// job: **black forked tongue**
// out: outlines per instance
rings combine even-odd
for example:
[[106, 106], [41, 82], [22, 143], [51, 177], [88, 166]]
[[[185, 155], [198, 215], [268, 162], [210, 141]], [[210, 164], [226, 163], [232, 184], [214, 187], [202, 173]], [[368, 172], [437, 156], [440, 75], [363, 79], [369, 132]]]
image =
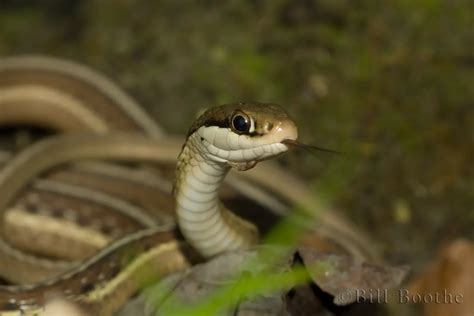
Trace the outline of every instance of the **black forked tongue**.
[[312, 155], [316, 151], [329, 153], [336, 154], [341, 154], [341, 152], [334, 150], [324, 148], [312, 145], [305, 144], [300, 142], [296, 140], [288, 139], [282, 141], [282, 143], [291, 147], [297, 148], [301, 148], [311, 153]]

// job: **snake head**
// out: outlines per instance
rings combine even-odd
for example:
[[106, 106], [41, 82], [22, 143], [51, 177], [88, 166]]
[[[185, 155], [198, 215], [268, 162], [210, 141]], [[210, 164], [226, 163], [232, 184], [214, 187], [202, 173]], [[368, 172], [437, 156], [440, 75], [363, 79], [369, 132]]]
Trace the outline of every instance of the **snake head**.
[[296, 125], [280, 105], [265, 103], [245, 103], [241, 102], [214, 107], [203, 113], [195, 122], [188, 133], [188, 137], [194, 138], [201, 153], [216, 162], [225, 163], [239, 170], [246, 170], [251, 168], [261, 161], [275, 157], [287, 151], [289, 146], [284, 142], [296, 141], [298, 135]]

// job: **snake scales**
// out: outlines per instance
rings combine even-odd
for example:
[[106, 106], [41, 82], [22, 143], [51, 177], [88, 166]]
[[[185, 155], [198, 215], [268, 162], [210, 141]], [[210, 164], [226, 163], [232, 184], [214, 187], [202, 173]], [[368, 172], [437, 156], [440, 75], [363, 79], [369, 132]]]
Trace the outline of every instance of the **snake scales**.
[[[161, 274], [188, 267], [195, 259], [194, 253], [170, 224], [174, 207], [172, 199], [163, 199], [171, 189], [170, 175], [183, 140], [167, 136], [140, 108], [133, 100], [105, 78], [79, 65], [47, 58], [23, 57], [4, 59], [0, 65], [0, 125], [28, 124], [67, 134], [51, 138], [33, 145], [7, 161], [0, 177], [0, 209], [3, 223], [1, 248], [2, 254], [1, 274], [10, 281], [28, 284], [2, 288], [0, 292], [0, 307], [5, 311], [21, 311], [25, 314], [38, 311], [50, 293], [58, 293], [79, 302], [93, 314], [106, 315], [118, 309], [137, 288], [132, 280], [143, 265], [151, 265]], [[188, 241], [204, 256], [211, 256], [226, 250], [249, 246], [256, 241], [256, 227], [222, 208], [216, 193], [230, 167], [243, 170], [253, 167], [256, 162], [287, 150], [283, 140], [296, 138], [296, 130], [292, 122], [281, 109], [273, 105], [235, 104], [212, 110], [196, 121], [191, 128], [179, 160], [175, 195], [178, 201], [176, 208], [182, 232]], [[271, 209], [285, 213], [291, 203], [310, 201], [308, 190], [292, 176], [270, 164], [244, 173], [232, 174], [224, 189], [230, 197], [238, 190]], [[355, 254], [362, 255], [362, 251], [352, 242], [357, 236], [348, 225], [329, 216], [323, 219], [327, 230], [337, 231], [339, 241]], [[160, 163], [158, 171], [148, 166], [133, 167], [93, 162], [77, 163], [67, 168], [58, 168], [45, 179], [36, 178], [53, 167], [85, 159], [104, 159]], [[78, 213], [41, 212], [42, 207], [56, 203]], [[73, 260], [86, 258], [113, 241], [117, 240], [77, 266]], [[51, 240], [65, 239], [64, 246], [51, 247]], [[260, 145], [244, 153], [251, 141]], [[109, 220], [108, 226], [97, 222], [97, 217]], [[278, 185], [269, 175], [285, 180]], [[135, 134], [122, 134], [118, 131], [134, 131]], [[103, 232], [118, 227], [114, 234]], [[82, 227], [81, 220], [92, 227]], [[231, 145], [237, 146], [240, 150], [232, 150]], [[165, 214], [157, 216], [156, 209]], [[80, 249], [71, 255], [71, 249]], [[50, 237], [37, 238], [37, 234]]]

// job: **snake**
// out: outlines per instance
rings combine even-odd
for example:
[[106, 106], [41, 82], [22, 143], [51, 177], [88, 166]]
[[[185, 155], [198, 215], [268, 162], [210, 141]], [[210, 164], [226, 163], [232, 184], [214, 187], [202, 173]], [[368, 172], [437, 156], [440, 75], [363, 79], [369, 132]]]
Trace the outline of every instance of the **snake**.
[[106, 133], [112, 130], [137, 130], [149, 135], [158, 136], [164, 134], [163, 130], [137, 103], [133, 98], [105, 76], [83, 65], [71, 61], [45, 56], [26, 55], [22, 56], [7, 57], [0, 59], [0, 114], [0, 125], [32, 125], [52, 130], [64, 132], [73, 131], [89, 131], [97, 133]]
[[[37, 254], [75, 260], [80, 259], [96, 251], [112, 239], [144, 226], [142, 221], [137, 223], [136, 218], [152, 215], [156, 223], [157, 213], [147, 214], [156, 209], [172, 210], [172, 199], [167, 196], [172, 184], [161, 176], [155, 176], [143, 170], [108, 164], [73, 165], [67, 168], [55, 168], [55, 173], [47, 175], [47, 179], [36, 179], [31, 185], [8, 211], [4, 228], [4, 235], [13, 246]], [[7, 126], [26, 125], [44, 128], [55, 133], [65, 133], [79, 131], [102, 133], [119, 130], [132, 130], [154, 136], [163, 136], [163, 131], [141, 108], [132, 98], [107, 78], [91, 69], [73, 62], [45, 56], [18, 56], [0, 59], [0, 125]], [[229, 182], [233, 190], [244, 191], [244, 195], [267, 205], [267, 209], [284, 211], [287, 207], [259, 187], [237, 179]], [[5, 277], [15, 283], [30, 282], [50, 276], [74, 263], [63, 262], [62, 264], [50, 265], [50, 269], [37, 274], [18, 275], [15, 269]], [[160, 161], [160, 169], [171, 170], [174, 166], [177, 154], [172, 152], [167, 160]], [[176, 139], [174, 151], [178, 152], [182, 138]], [[0, 157], [4, 163], [10, 154], [6, 153]], [[50, 246], [52, 240], [56, 240], [54, 248]], [[167, 140], [173, 137], [166, 135]]]
[[[193, 256], [187, 245], [205, 259], [229, 251], [248, 248], [258, 242], [258, 232], [256, 226], [228, 210], [218, 198], [218, 190], [231, 167], [241, 172], [250, 169], [260, 162], [280, 155], [287, 151], [291, 142], [297, 139], [296, 125], [283, 108], [275, 104], [253, 103], [236, 103], [211, 108], [194, 121], [188, 133], [177, 162], [175, 183], [173, 193], [176, 203], [175, 208], [179, 230], [168, 227], [152, 227], [136, 232], [114, 242], [94, 256], [72, 269], [56, 277], [34, 284], [1, 287], [0, 292], [0, 308], [5, 311], [19, 311], [24, 314], [37, 312], [54, 293], [58, 293], [86, 308], [92, 314], [107, 315], [118, 309], [137, 288], [133, 283], [135, 275], [143, 271], [142, 266], [151, 265], [159, 275], [165, 275], [173, 271], [186, 268], [193, 263]], [[100, 135], [68, 135], [56, 136], [32, 146], [25, 152], [19, 154], [5, 167], [0, 177], [0, 187], [5, 188], [0, 193], [0, 210], [4, 211], [29, 179], [58, 164], [80, 159], [103, 159], [145, 161], [156, 161], [166, 154], [162, 141], [155, 138], [126, 134], [115, 133]], [[28, 255], [11, 248], [3, 239], [0, 244], [1, 257], [24, 260]], [[21, 177], [18, 176], [18, 169], [22, 170]]]
[[[221, 146], [224, 133], [231, 143], [239, 135], [236, 145], [245, 137], [256, 142], [264, 140], [267, 132], [275, 132], [274, 123], [269, 119], [279, 113], [285, 121], [291, 121], [279, 106], [264, 104], [234, 104], [212, 109], [195, 121], [185, 138], [168, 136], [148, 116], [133, 99], [105, 77], [79, 64], [48, 57], [29, 56], [0, 59], [0, 125], [30, 124], [69, 135], [56, 136], [28, 147], [16, 157], [2, 152], [1, 159], [6, 162], [6, 168], [0, 174], [0, 202], [3, 213], [35, 177], [54, 167], [56, 172], [45, 180], [33, 180], [33, 187], [43, 199], [54, 202], [57, 197], [74, 200], [75, 205], [100, 202], [118, 214], [121, 209], [133, 215], [128, 221], [135, 222], [141, 230], [130, 233], [102, 248], [111, 241], [94, 231], [53, 218], [13, 210], [10, 214], [20, 214], [23, 221], [37, 220], [32, 236], [25, 234], [18, 216], [3, 224], [2, 236], [13, 235], [7, 228], [13, 224], [15, 236], [24, 235], [24, 247], [15, 250], [10, 239], [0, 241], [2, 261], [0, 272], [4, 278], [27, 284], [0, 288], [0, 315], [32, 315], [39, 312], [50, 296], [59, 293], [67, 299], [78, 302], [92, 314], [107, 315], [118, 309], [138, 287], [132, 281], [144, 266], [151, 264], [159, 274], [164, 275], [176, 270], [184, 269], [196, 262], [196, 248], [203, 258], [215, 255], [223, 249], [245, 247], [258, 241], [256, 226], [239, 218], [225, 208], [215, 194], [223, 182], [245, 195], [250, 196], [281, 216], [287, 215], [288, 205], [299, 203], [316, 204], [308, 199], [311, 194], [304, 185], [289, 173], [268, 162], [253, 168], [259, 160], [245, 160], [251, 153], [235, 151], [228, 156], [238, 160], [214, 161], [209, 165], [226, 167], [217, 171], [201, 164], [203, 150], [199, 142], [215, 136]], [[82, 159], [104, 159], [132, 161], [145, 161], [173, 166], [180, 151], [174, 198], [183, 200], [184, 205], [176, 204], [176, 215], [180, 229], [158, 223], [146, 215], [154, 215], [115, 196], [101, 195], [91, 191], [101, 189], [119, 196], [127, 196], [128, 200], [138, 199], [168, 214], [174, 214], [172, 205], [157, 203], [156, 194], [166, 195], [172, 185], [146, 170], [133, 170], [127, 167], [106, 163], [75, 163]], [[329, 212], [320, 218], [324, 235], [333, 236], [353, 254], [360, 257], [371, 257], [367, 252], [369, 243], [351, 226]], [[98, 250], [96, 255], [82, 262], [55, 261], [26, 254], [22, 250], [38, 251], [39, 247], [28, 240], [40, 240], [33, 234], [42, 233], [41, 228], [51, 235], [52, 227], [59, 227], [59, 238], [66, 240], [62, 249], [45, 244], [45, 251], [61, 250], [60, 257], [79, 259]], [[206, 180], [205, 188], [216, 187], [214, 192], [192, 191], [202, 177], [195, 165], [212, 174]], [[89, 250], [74, 255], [67, 234], [77, 237], [78, 246], [72, 246], [80, 250], [89, 241], [96, 241]], [[212, 227], [214, 235], [206, 239], [205, 233], [193, 231], [201, 220]], [[189, 183], [177, 175], [185, 175], [188, 167], [201, 178], [189, 177]], [[210, 208], [197, 215], [188, 209], [205, 205]], [[109, 135], [118, 131], [134, 131], [148, 136], [127, 134]], [[216, 160], [227, 148], [205, 156]], [[259, 154], [271, 148], [257, 146], [254, 150]], [[239, 115], [240, 124], [231, 120], [232, 114]], [[56, 168], [60, 163], [68, 163], [69, 168]], [[248, 128], [246, 132], [238, 131], [237, 126]], [[98, 217], [103, 216], [101, 209], [96, 207]], [[235, 170], [224, 180], [229, 169]], [[274, 147], [290, 146], [289, 142]], [[273, 179], [284, 179], [279, 184]], [[251, 169], [247, 173], [237, 171]], [[147, 196], [143, 193], [155, 191]]]

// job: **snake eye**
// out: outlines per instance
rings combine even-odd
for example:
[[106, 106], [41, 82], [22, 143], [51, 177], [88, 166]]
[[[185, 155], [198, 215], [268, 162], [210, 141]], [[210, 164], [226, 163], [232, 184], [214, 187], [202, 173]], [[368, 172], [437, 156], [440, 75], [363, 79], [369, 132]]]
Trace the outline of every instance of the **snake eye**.
[[232, 118], [232, 128], [238, 133], [246, 133], [250, 131], [252, 123], [250, 119], [245, 115], [238, 113], [239, 114], [235, 114]]

